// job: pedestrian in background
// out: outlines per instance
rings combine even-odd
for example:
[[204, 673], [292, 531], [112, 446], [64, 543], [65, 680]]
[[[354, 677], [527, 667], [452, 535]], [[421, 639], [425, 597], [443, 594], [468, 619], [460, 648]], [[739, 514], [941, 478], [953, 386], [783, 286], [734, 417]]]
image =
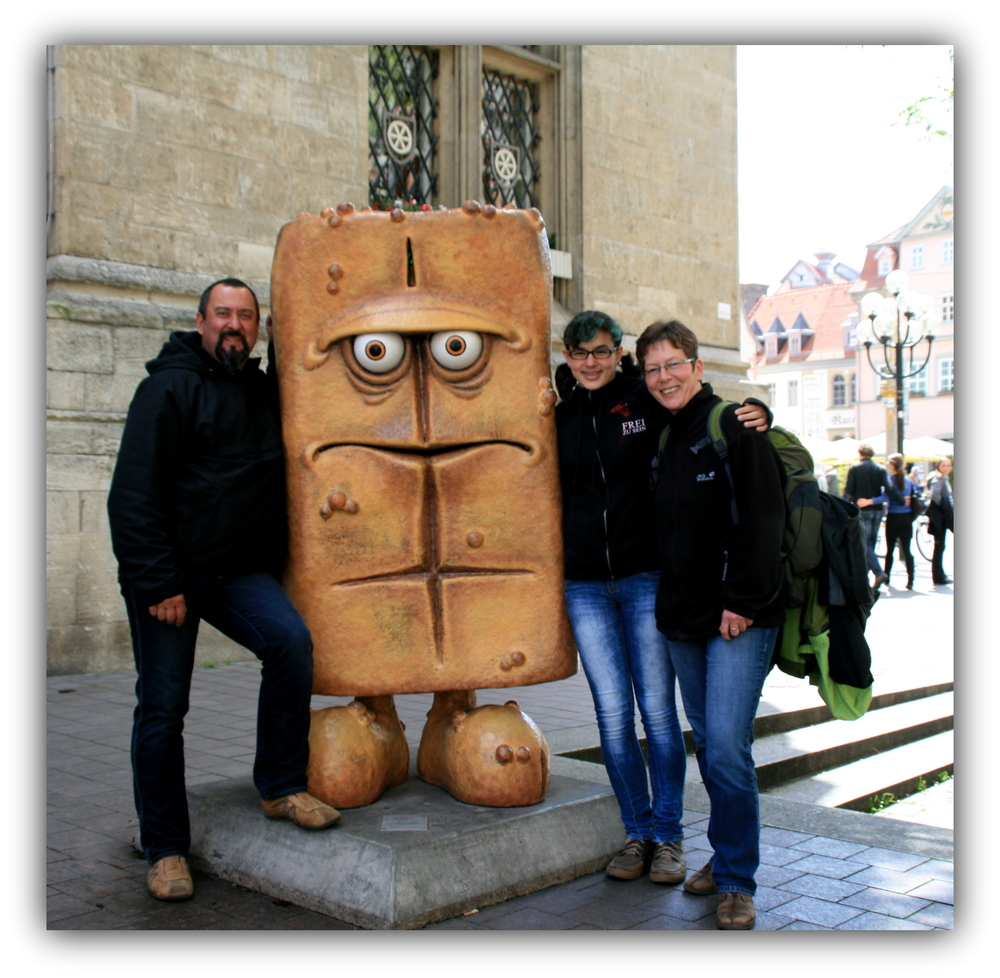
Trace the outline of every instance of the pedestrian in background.
[[[890, 499], [898, 504], [902, 502], [902, 497], [890, 483], [888, 473], [884, 467], [873, 461], [874, 450], [869, 443], [861, 443], [858, 448], [859, 460], [851, 465], [848, 471], [845, 489], [845, 497], [856, 503], [862, 498], [871, 499], [886, 493]], [[875, 576], [874, 588], [878, 588], [889, 579], [879, 562], [875, 552], [875, 543], [883, 515], [883, 506], [877, 505], [862, 509], [861, 516], [866, 529], [868, 566]]]
[[939, 461], [928, 482], [929, 488], [930, 504], [927, 511], [930, 532], [934, 539], [934, 547], [932, 561], [932, 580], [935, 585], [945, 585], [953, 582], [944, 573], [943, 558], [947, 530], [954, 533], [953, 493], [949, 476], [954, 468], [951, 459], [946, 458]]
[[886, 553], [884, 566], [885, 582], [888, 585], [894, 560], [894, 551], [897, 545], [904, 560], [907, 572], [906, 590], [912, 590], [914, 578], [914, 559], [911, 553], [910, 545], [912, 534], [913, 513], [911, 504], [916, 488], [913, 482], [905, 473], [903, 455], [896, 453], [889, 456], [887, 460], [890, 479], [898, 493], [903, 494], [903, 500], [899, 502], [894, 501], [885, 493], [873, 498], [862, 498], [857, 500], [857, 505], [864, 510], [873, 506], [888, 503], [888, 513], [886, 519]]

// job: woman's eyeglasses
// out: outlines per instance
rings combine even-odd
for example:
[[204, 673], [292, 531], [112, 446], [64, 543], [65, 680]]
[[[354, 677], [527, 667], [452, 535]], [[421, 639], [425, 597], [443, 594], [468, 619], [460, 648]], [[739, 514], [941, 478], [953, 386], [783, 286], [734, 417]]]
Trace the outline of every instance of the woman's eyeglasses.
[[645, 369], [644, 374], [646, 378], [651, 378], [659, 374], [661, 370], [665, 370], [671, 373], [676, 374], [681, 373], [684, 366], [695, 362], [696, 358], [691, 358], [685, 360], [673, 361], [660, 366], [652, 366]]

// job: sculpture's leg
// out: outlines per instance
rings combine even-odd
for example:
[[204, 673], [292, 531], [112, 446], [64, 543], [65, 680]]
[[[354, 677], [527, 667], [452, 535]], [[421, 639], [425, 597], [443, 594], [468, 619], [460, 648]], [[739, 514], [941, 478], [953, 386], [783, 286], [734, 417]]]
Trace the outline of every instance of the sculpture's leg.
[[309, 740], [310, 753], [307, 771], [308, 792], [315, 797], [339, 809], [359, 807], [377, 800], [385, 790], [406, 780], [408, 775], [409, 751], [402, 724], [397, 715], [392, 696], [359, 697], [346, 706], [329, 708], [312, 712]]
[[543, 800], [549, 784], [550, 770], [549, 748], [539, 729], [513, 700], [502, 706], [493, 704], [476, 707], [476, 691], [436, 692], [422, 736], [418, 754], [418, 774], [425, 781], [442, 787], [459, 800], [471, 804], [498, 807], [508, 807], [535, 804]]

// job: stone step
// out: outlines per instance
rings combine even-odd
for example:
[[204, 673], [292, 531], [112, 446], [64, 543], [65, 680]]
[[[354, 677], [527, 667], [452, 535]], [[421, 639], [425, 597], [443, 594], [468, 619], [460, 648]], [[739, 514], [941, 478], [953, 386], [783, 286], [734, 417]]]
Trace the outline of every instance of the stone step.
[[954, 743], [952, 730], [944, 732], [844, 765], [776, 786], [764, 792], [767, 796], [822, 806], [868, 811], [873, 797], [889, 791], [898, 799], [917, 792], [921, 777], [928, 784], [933, 783], [935, 775], [942, 771], [953, 772]]
[[[822, 701], [816, 687], [765, 688], [757, 713], [754, 726], [755, 738], [822, 723], [833, 720], [828, 708]], [[954, 681], [929, 682], [919, 685], [905, 685], [899, 688], [885, 688], [882, 682], [876, 681], [875, 690], [867, 715], [881, 709], [944, 693], [953, 691]], [[689, 743], [689, 750], [693, 750], [693, 744]]]
[[870, 711], [856, 721], [829, 721], [766, 736], [756, 741], [754, 747], [759, 787], [763, 790], [853, 762], [950, 730], [953, 725], [953, 692], [944, 692]]

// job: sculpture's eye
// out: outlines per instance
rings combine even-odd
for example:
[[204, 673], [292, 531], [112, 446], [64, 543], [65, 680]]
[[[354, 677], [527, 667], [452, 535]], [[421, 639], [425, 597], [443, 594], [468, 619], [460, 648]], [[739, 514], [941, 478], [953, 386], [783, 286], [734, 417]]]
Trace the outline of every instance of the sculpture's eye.
[[356, 336], [353, 341], [353, 351], [358, 364], [364, 369], [373, 373], [387, 373], [396, 368], [402, 362], [405, 352], [405, 343], [401, 335], [396, 333], [372, 333]]
[[462, 370], [474, 364], [482, 353], [483, 341], [479, 333], [471, 331], [447, 331], [433, 334], [430, 340], [430, 349], [435, 360], [443, 367], [453, 370]]

